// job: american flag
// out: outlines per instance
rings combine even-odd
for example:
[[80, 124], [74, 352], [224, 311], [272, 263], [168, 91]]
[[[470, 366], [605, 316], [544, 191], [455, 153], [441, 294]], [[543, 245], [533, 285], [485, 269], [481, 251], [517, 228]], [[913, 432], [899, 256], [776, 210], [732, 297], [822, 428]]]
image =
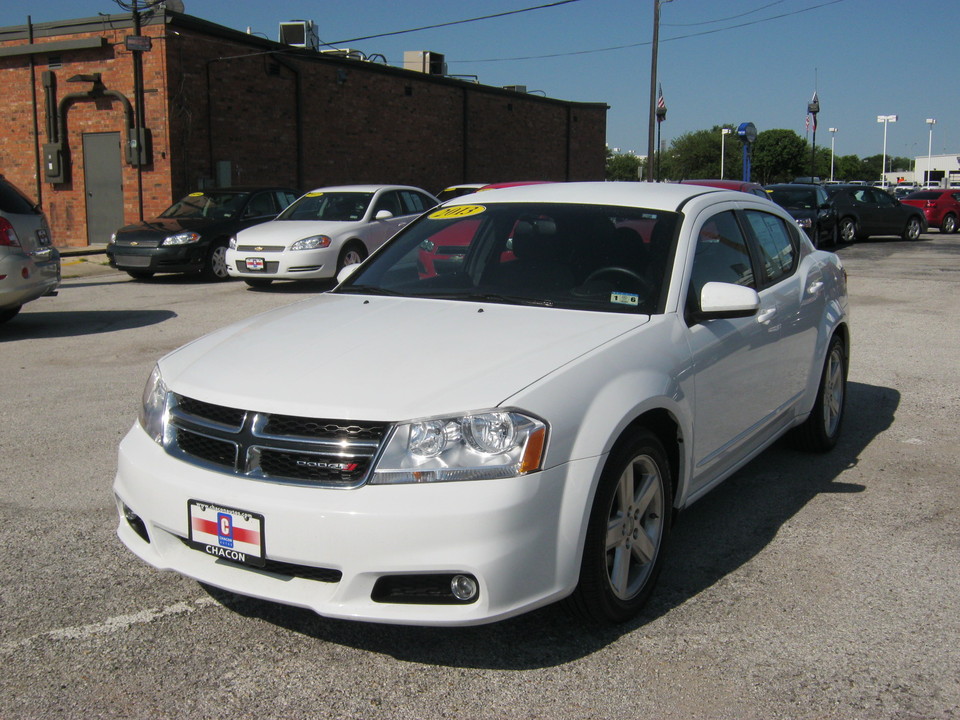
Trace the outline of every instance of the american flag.
[[662, 122], [665, 118], [666, 112], [666, 107], [664, 98], [662, 90], [662, 85], [658, 84], [658, 93], [657, 104], [656, 106], [658, 111], [657, 116], [658, 122]]

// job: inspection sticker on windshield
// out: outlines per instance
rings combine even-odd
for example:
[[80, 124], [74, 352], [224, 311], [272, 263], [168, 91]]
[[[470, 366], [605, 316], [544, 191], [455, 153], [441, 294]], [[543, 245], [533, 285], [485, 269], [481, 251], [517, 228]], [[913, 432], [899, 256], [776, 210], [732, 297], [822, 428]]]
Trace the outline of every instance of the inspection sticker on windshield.
[[319, 197], [323, 195], [325, 193], [321, 192], [317, 192], [313, 191], [305, 194], [305, 197]]
[[616, 292], [611, 292], [610, 302], [614, 304], [620, 304], [632, 306], [639, 306], [639, 295], [630, 293]]
[[202, 192], [194, 192], [189, 194], [189, 197], [201, 197], [205, 194]]
[[477, 205], [461, 205], [442, 208], [432, 213], [427, 217], [430, 219], [444, 219], [461, 218], [479, 214], [485, 211], [485, 206]]
[[265, 566], [264, 537], [263, 529], [264, 519], [262, 515], [191, 499], [188, 503], [188, 519], [189, 543], [195, 548], [215, 557], [250, 565], [261, 567]]

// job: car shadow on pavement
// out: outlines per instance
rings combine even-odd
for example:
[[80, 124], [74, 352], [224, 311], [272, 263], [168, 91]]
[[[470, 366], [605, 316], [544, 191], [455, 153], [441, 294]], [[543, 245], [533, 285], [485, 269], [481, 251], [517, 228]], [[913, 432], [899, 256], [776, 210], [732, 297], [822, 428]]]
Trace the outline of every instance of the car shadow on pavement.
[[203, 588], [227, 609], [244, 616], [257, 618], [309, 637], [417, 663], [466, 668], [521, 670], [556, 666], [585, 657], [670, 612], [723, 579], [763, 551], [785, 523], [820, 493], [864, 493], [868, 487], [843, 481], [843, 472], [857, 465], [862, 451], [893, 423], [901, 395], [894, 389], [850, 382], [848, 386], [848, 402], [843, 435], [835, 450], [822, 456], [793, 450], [785, 440], [776, 444], [679, 516], [672, 535], [671, 544], [659, 583], [642, 615], [621, 626], [600, 628], [588, 626], [557, 604], [491, 625], [462, 628], [405, 627], [325, 619], [310, 611], [239, 596], [207, 586]]
[[139, 311], [121, 310], [90, 310], [84, 311], [31, 312], [22, 313], [10, 321], [0, 326], [0, 343], [23, 339], [54, 338], [73, 337], [113, 332], [158, 324], [177, 316], [175, 312], [167, 310], [143, 310]]

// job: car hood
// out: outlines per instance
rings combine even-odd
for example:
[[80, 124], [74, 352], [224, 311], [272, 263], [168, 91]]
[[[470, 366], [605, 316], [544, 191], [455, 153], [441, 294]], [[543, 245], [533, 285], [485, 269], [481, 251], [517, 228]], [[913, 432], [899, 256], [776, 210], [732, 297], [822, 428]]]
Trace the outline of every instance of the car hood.
[[337, 236], [368, 224], [363, 222], [322, 221], [316, 220], [273, 220], [244, 230], [238, 236], [238, 243], [248, 244], [291, 244], [300, 239], [321, 234], [332, 236]]
[[141, 240], [151, 238], [165, 238], [170, 235], [186, 231], [214, 233], [236, 222], [233, 218], [229, 220], [196, 218], [158, 218], [125, 226], [117, 230], [117, 240], [123, 242], [133, 240]]
[[319, 298], [256, 316], [200, 339], [170, 354], [159, 362], [164, 379], [172, 391], [219, 405], [301, 416], [390, 421], [494, 407], [542, 377], [616, 337], [648, 322], [650, 316], [551, 309], [452, 301], [327, 294]]

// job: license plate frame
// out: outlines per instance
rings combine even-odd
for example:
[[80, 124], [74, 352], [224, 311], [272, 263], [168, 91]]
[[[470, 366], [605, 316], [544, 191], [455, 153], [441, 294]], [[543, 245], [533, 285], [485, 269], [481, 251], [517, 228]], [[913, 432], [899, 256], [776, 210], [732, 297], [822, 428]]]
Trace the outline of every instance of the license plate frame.
[[265, 258], [257, 257], [249, 257], [245, 259], [245, 267], [248, 272], [263, 272], [266, 268], [266, 263]]
[[264, 515], [215, 503], [191, 498], [187, 504], [188, 542], [192, 547], [214, 557], [235, 563], [261, 568], [266, 565], [264, 526]]

